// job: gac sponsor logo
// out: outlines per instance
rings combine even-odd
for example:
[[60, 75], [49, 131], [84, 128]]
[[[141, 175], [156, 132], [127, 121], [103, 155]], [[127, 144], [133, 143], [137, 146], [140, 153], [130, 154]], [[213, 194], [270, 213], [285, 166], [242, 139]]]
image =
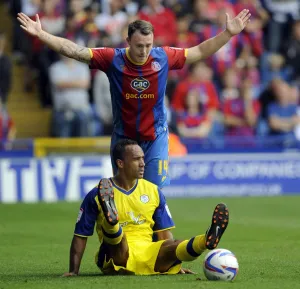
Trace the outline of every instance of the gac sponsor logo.
[[138, 77], [131, 81], [131, 87], [136, 90], [136, 91], [141, 92], [145, 90], [150, 87], [150, 82], [146, 79], [142, 77]]
[[154, 99], [154, 94], [137, 94], [127, 93], [126, 92], [125, 97], [127, 100], [130, 99]]

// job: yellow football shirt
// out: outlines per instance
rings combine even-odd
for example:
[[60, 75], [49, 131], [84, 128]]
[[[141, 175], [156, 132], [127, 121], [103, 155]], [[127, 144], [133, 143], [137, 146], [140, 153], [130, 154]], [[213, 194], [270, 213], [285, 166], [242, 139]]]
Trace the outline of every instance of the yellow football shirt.
[[[174, 224], [164, 196], [160, 189], [155, 185], [143, 179], [139, 179], [133, 187], [128, 192], [119, 187], [112, 181], [114, 192], [114, 198], [119, 217], [119, 222], [126, 236], [128, 242], [143, 241], [147, 241], [152, 242], [153, 232], [174, 228]], [[103, 236], [101, 225], [104, 217], [98, 199], [97, 188], [93, 188], [86, 196], [81, 205], [75, 228], [74, 235], [85, 236], [91, 236], [93, 233], [95, 225], [99, 240], [102, 244]]]

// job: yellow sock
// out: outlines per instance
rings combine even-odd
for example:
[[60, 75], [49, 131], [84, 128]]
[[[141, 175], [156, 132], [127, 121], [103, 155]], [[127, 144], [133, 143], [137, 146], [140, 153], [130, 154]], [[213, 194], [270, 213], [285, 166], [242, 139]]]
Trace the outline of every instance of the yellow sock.
[[205, 235], [199, 235], [189, 240], [186, 240], [182, 242], [177, 246], [176, 251], [176, 255], [179, 261], [192, 261], [196, 259], [206, 250], [205, 241]]
[[116, 245], [120, 243], [122, 239], [123, 235], [123, 231], [118, 222], [116, 225], [110, 225], [104, 218], [102, 225], [103, 238], [105, 242], [111, 245]]

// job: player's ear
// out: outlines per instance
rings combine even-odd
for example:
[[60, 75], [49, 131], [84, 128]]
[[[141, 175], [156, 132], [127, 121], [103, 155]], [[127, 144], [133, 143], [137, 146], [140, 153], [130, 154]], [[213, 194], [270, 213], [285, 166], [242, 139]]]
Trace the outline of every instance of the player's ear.
[[117, 159], [116, 162], [118, 168], [123, 168], [124, 166], [124, 164], [122, 160], [121, 159]]
[[130, 44], [130, 38], [128, 37], [127, 36], [126, 40], [128, 44], [129, 46]]

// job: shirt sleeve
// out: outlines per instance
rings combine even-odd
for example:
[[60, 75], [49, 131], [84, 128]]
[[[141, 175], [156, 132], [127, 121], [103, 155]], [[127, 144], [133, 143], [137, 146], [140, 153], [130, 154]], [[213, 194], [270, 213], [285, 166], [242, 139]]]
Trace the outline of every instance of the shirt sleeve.
[[82, 203], [78, 214], [77, 221], [75, 228], [74, 234], [77, 235], [85, 237], [94, 235], [93, 234], [96, 221], [99, 213], [97, 204], [95, 200], [96, 195], [95, 190], [94, 188], [93, 190], [88, 193]]
[[161, 190], [159, 188], [158, 191], [160, 201], [159, 205], [156, 209], [153, 215], [153, 219], [155, 223], [153, 229], [154, 233], [156, 231], [161, 231], [166, 230], [170, 228], [173, 228], [175, 225], [172, 218], [171, 214], [168, 207], [164, 196]]
[[187, 54], [187, 49], [182, 48], [178, 48], [165, 46], [163, 48], [166, 54], [168, 59], [169, 69], [172, 70], [181, 69], [185, 63]]
[[99, 48], [94, 48], [90, 49], [91, 57], [90, 68], [93, 69], [97, 69], [107, 72], [112, 63], [113, 58], [115, 53], [115, 50], [112, 48], [108, 48], [103, 47]]

